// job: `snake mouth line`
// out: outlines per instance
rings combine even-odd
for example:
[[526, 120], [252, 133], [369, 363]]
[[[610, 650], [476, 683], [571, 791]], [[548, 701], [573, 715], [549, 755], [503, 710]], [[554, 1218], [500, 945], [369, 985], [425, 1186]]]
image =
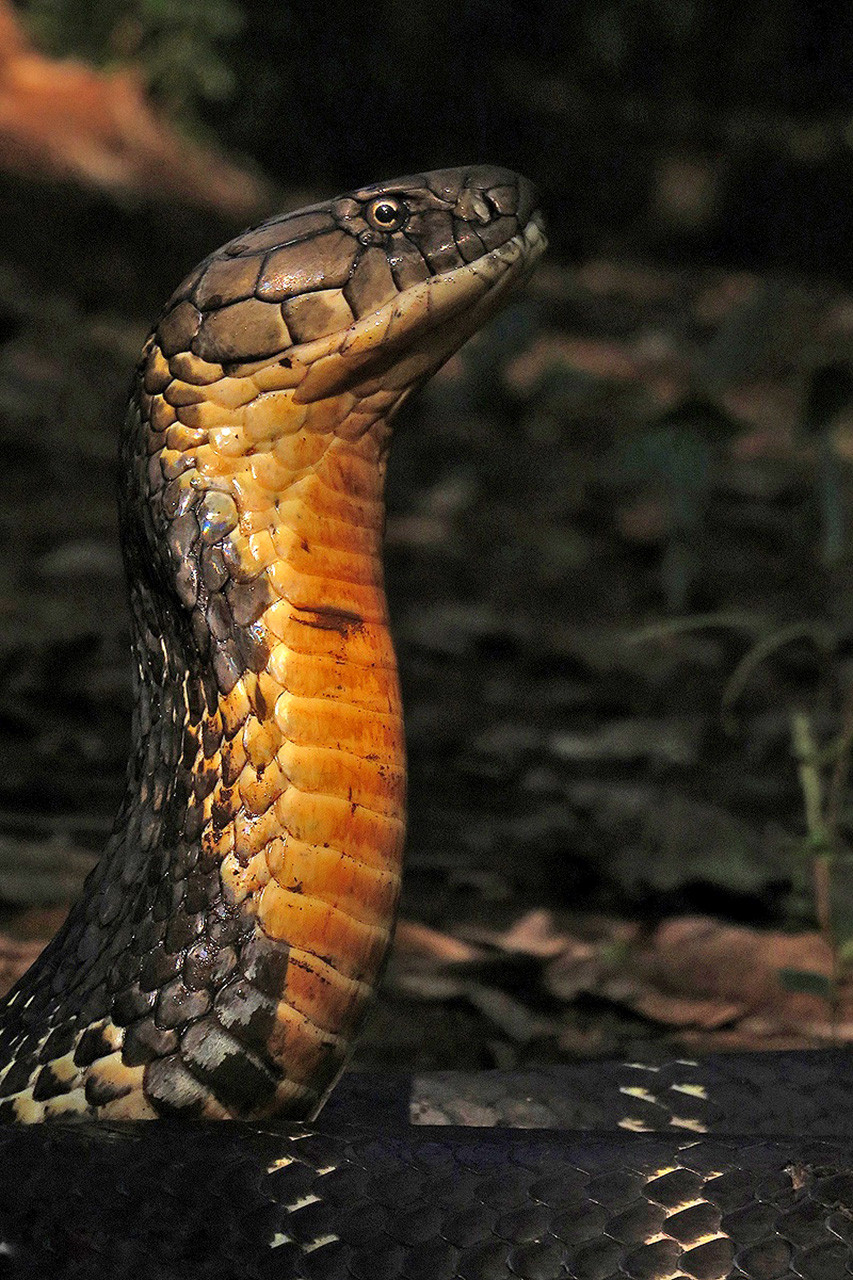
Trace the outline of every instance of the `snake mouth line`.
[[[417, 379], [428, 376], [501, 306], [505, 292], [528, 276], [548, 244], [538, 214], [533, 215], [523, 230], [478, 259], [408, 288], [369, 316], [334, 334], [288, 348], [285, 354], [292, 368], [302, 364], [307, 371], [293, 394], [296, 403], [308, 403], [347, 391], [405, 358], [405, 349], [416, 343], [423, 368]], [[439, 340], [434, 343], [429, 340], [440, 332]]]

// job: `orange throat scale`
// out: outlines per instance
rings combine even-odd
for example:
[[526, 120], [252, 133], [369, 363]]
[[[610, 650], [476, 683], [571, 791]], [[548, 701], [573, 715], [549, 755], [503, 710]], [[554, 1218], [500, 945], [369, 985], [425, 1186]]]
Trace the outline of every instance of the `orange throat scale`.
[[343, 1067], [386, 957], [400, 887], [406, 784], [402, 707], [382, 580], [383, 491], [392, 413], [497, 309], [546, 246], [531, 186], [510, 171], [478, 166], [406, 177], [269, 220], [213, 253], [176, 291], [147, 342], [135, 383], [122, 446], [120, 503], [123, 545], [130, 586], [136, 678], [134, 742], [126, 795], [107, 849], [59, 934], [0, 1006], [0, 1120], [312, 1117]]

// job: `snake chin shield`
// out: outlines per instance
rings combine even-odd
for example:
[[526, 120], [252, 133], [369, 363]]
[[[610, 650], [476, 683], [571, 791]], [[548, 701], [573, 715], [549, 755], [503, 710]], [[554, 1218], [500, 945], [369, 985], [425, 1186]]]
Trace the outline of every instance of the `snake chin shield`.
[[120, 526], [130, 594], [136, 699], [126, 794], [105, 852], [59, 933], [0, 1006], [0, 1275], [145, 1276], [499, 1280], [829, 1277], [853, 1275], [853, 1123], [849, 1058], [840, 1052], [655, 1064], [600, 1064], [535, 1073], [373, 1081], [347, 1076], [314, 1121], [343, 1067], [383, 967], [397, 905], [405, 827], [405, 766], [402, 709], [382, 578], [383, 488], [393, 414], [501, 305], [532, 269], [546, 244], [531, 184], [507, 170], [482, 166], [408, 176], [268, 220], [212, 253], [174, 292], [147, 341], [135, 376], [121, 447]]

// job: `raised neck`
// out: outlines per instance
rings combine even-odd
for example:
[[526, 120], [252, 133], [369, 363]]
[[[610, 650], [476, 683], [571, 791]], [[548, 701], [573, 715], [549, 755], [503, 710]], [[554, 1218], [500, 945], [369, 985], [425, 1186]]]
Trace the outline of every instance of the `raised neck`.
[[146, 345], [137, 374], [120, 456], [122, 535], [131, 589], [137, 702], [127, 794], [107, 849], [60, 933], [0, 1006], [0, 1119], [311, 1116], [341, 1068], [384, 959], [399, 887], [405, 782], [400, 699], [381, 582], [382, 491], [391, 415], [500, 305], [545, 247], [531, 186], [512, 172], [485, 166], [415, 175], [271, 219], [225, 245], [191, 273], [171, 298]]

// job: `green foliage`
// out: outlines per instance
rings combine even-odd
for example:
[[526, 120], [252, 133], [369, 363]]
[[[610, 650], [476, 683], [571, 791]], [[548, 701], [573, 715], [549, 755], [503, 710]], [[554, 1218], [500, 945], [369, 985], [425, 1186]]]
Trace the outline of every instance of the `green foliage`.
[[218, 47], [235, 35], [243, 25], [243, 14], [237, 0], [21, 0], [22, 13], [40, 47], [56, 57], [76, 56], [100, 68], [129, 62], [139, 67], [153, 96], [178, 118], [193, 121], [197, 105], [203, 99], [226, 99], [235, 89], [232, 74]]
[[805, 712], [794, 712], [791, 717], [792, 753], [797, 763], [806, 823], [806, 835], [800, 846], [800, 853], [811, 874], [816, 921], [832, 955], [832, 972], [830, 976], [784, 969], [779, 972], [780, 983], [787, 990], [816, 995], [827, 1000], [835, 1017], [840, 1003], [840, 983], [849, 977], [853, 955], [853, 911], [851, 907], [851, 872], [853, 868], [853, 853], [840, 838], [839, 821], [842, 795], [847, 783], [853, 746], [853, 698], [848, 694], [841, 731], [827, 747], [821, 749], [815, 739], [810, 718]]
[[[661, 568], [662, 587], [670, 612], [685, 612], [701, 568], [700, 547], [716, 461], [745, 425], [721, 410], [712, 399], [698, 393], [683, 404], [652, 421], [620, 443], [614, 459], [614, 472], [619, 479], [658, 491], [663, 500], [667, 523], [667, 536]], [[850, 552], [849, 461], [838, 451], [837, 432], [853, 406], [853, 372], [847, 360], [816, 364], [809, 374], [803, 410], [797, 425], [796, 439], [814, 453], [813, 500], [819, 520], [821, 561], [827, 569], [837, 568]], [[735, 311], [722, 325], [704, 352], [700, 382], [727, 387], [755, 371], [746, 361], [768, 331], [772, 332], [780, 314], [779, 289], [768, 285], [752, 303]], [[759, 353], [765, 361], [781, 359], [769, 346]]]
[[783, 968], [778, 971], [779, 981], [784, 990], [798, 994], [813, 995], [831, 1002], [835, 999], [835, 993], [831, 979], [822, 973], [788, 968]]
[[849, 519], [845, 497], [847, 463], [837, 453], [834, 435], [834, 428], [840, 416], [848, 410], [853, 398], [853, 374], [847, 364], [829, 364], [816, 368], [811, 376], [805, 412], [800, 428], [800, 436], [817, 442], [818, 460], [816, 480], [816, 493], [821, 519], [823, 563], [829, 567], [839, 564], [846, 554]]
[[732, 715], [735, 707], [757, 668], [770, 656], [784, 646], [798, 640], [808, 640], [822, 653], [831, 655], [837, 643], [837, 638], [830, 627], [819, 622], [795, 622], [787, 627], [776, 627], [757, 637], [752, 647], [741, 660], [728, 679], [722, 696], [722, 706], [726, 724], [733, 732]]
[[691, 589], [698, 572], [698, 548], [710, 495], [714, 462], [722, 447], [736, 431], [728, 418], [712, 404], [696, 398], [662, 415], [644, 430], [632, 436], [622, 444], [614, 460], [615, 470], [621, 480], [660, 488], [666, 508], [668, 535], [661, 571], [662, 585], [668, 609], [681, 613], [687, 606]]
[[[840, 1008], [841, 984], [850, 980], [853, 970], [853, 852], [840, 835], [842, 803], [848, 788], [853, 746], [853, 687], [848, 687], [842, 710], [840, 731], [823, 746], [816, 741], [811, 716], [799, 709], [790, 713], [791, 755], [796, 762], [806, 831], [795, 850], [803, 873], [799, 891], [809, 893], [805, 882], [809, 880], [812, 914], [831, 954], [831, 974], [781, 967], [776, 974], [783, 989], [795, 993], [813, 995], [827, 1001], [834, 1021]], [[756, 640], [727, 683], [722, 703], [724, 718], [731, 725], [734, 707], [757, 668], [776, 650], [795, 639], [808, 639], [828, 653], [837, 641], [828, 627], [813, 623], [798, 623], [762, 634], [764, 623], [758, 615], [718, 613], [670, 620], [631, 634], [629, 643], [644, 643], [683, 631], [726, 626], [754, 633]]]

